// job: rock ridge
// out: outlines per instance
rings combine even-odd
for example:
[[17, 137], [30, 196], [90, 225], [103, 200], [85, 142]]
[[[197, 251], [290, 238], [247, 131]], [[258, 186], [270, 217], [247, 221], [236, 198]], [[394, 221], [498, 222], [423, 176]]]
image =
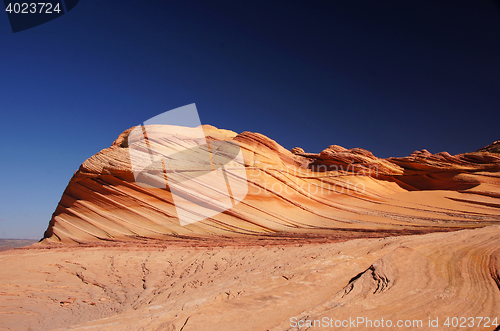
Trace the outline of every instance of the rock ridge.
[[[246, 197], [233, 207], [214, 216], [192, 224], [180, 226], [171, 190], [142, 186], [135, 182], [128, 145], [128, 137], [134, 128], [124, 131], [110, 146], [86, 160], [75, 173], [63, 194], [44, 235], [43, 243], [82, 243], [96, 241], [113, 241], [170, 240], [176, 236], [208, 237], [212, 236], [249, 237], [271, 234], [324, 234], [349, 231], [384, 231], [396, 234], [406, 231], [420, 232], [446, 231], [500, 224], [500, 155], [482, 149], [477, 152], [452, 155], [446, 152], [431, 154], [426, 150], [416, 151], [406, 157], [382, 159], [361, 148], [348, 149], [333, 144], [320, 153], [308, 153], [298, 147], [289, 151], [273, 140], [259, 133], [245, 132], [239, 134], [204, 124], [203, 131], [208, 142], [231, 142], [240, 147], [243, 158], [245, 176], [231, 175], [231, 181], [249, 187]], [[151, 140], [157, 146], [165, 148], [188, 141], [195, 141], [189, 128], [156, 125]], [[172, 171], [183, 171], [182, 164], [177, 167]]]

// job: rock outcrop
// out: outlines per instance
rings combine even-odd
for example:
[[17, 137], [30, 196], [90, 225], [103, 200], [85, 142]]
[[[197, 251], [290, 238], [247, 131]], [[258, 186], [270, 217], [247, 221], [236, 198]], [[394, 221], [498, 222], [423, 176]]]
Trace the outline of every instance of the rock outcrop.
[[500, 154], [500, 140], [498, 140], [493, 143], [478, 150], [476, 151], [479, 152], [484, 152], [495, 153]]
[[[333, 144], [318, 154], [306, 153], [300, 148], [287, 150], [271, 139], [258, 133], [244, 132], [240, 134], [206, 125], [202, 127], [209, 145], [220, 146], [219, 142], [230, 142], [240, 147], [242, 156], [240, 170], [227, 173], [227, 180], [249, 190], [244, 199], [230, 208], [188, 225], [181, 225], [169, 184], [163, 188], [143, 185], [136, 180], [131, 165], [129, 136], [133, 129], [125, 130], [113, 144], [85, 161], [71, 179], [54, 213], [44, 237], [44, 243], [57, 242], [80, 243], [96, 241], [138, 241], [150, 239], [171, 239], [179, 237], [192, 237], [203, 238], [215, 235], [234, 237], [264, 237], [310, 235], [337, 235], [357, 233], [403, 234], [464, 229], [500, 224], [500, 155], [488, 151], [451, 155], [445, 152], [432, 154], [425, 150], [413, 152], [409, 157], [382, 159], [361, 148], [347, 149]], [[196, 141], [190, 128], [158, 126], [148, 140], [158, 148], [169, 149]], [[189, 159], [184, 163], [175, 162], [164, 165], [164, 172], [149, 178], [155, 180], [164, 180], [164, 176], [189, 170], [194, 180], [197, 172], [207, 172], [208, 163]], [[194, 187], [184, 193], [208, 210], [219, 208]], [[220, 148], [210, 151], [215, 158], [224, 153]]]

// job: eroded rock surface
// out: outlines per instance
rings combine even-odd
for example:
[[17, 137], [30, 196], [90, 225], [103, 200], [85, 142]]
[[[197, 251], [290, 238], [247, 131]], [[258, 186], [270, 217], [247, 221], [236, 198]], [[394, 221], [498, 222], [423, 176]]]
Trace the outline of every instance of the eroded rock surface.
[[[423, 327], [406, 328], [412, 330], [454, 330], [443, 325], [447, 317], [489, 317], [489, 327], [466, 327], [467, 330], [493, 330], [492, 321], [500, 319], [500, 226], [491, 226], [483, 228], [421, 235], [351, 240], [339, 243], [264, 244], [254, 241], [252, 245], [239, 245], [240, 239], [225, 247], [212, 246], [198, 247], [184, 246], [182, 241], [142, 246], [135, 242], [116, 244], [95, 242], [91, 245], [67, 245], [57, 248], [16, 249], [0, 253], [0, 263], [9, 268], [0, 268], [1, 291], [0, 300], [0, 330], [153, 330], [307, 330], [293, 323], [327, 319], [340, 322], [361, 317], [376, 321], [420, 320]], [[361, 325], [357, 327], [341, 327], [348, 330], [379, 330]], [[429, 319], [439, 319], [439, 328], [428, 328]], [[324, 330], [336, 329], [335, 325]]]
[[[347, 149], [333, 144], [319, 154], [305, 153], [300, 147], [289, 151], [264, 135], [248, 132], [238, 133], [209, 126], [202, 126], [207, 140], [213, 143], [224, 141], [235, 143], [241, 148], [244, 166], [243, 171], [230, 173], [229, 180], [249, 188], [246, 197], [232, 208], [198, 222], [184, 226], [180, 224], [169, 188], [143, 187], [136, 182], [131, 167], [128, 139], [131, 129], [126, 131], [109, 147], [85, 161], [70, 181], [53, 216], [45, 235], [45, 242], [75, 242], [80, 243], [98, 240], [118, 240], [171, 239], [176, 236], [208, 237], [213, 235], [234, 236], [335, 233], [342, 231], [366, 232], [417, 233], [479, 227], [499, 223], [500, 172], [500, 156], [494, 153], [480, 152], [452, 155], [444, 152], [433, 155], [425, 150], [413, 152], [409, 157], [381, 159], [361, 148]], [[157, 148], [170, 149], [194, 141], [194, 129], [168, 126], [155, 126], [149, 139]], [[207, 165], [195, 157], [182, 163], [168, 163], [166, 171], [206, 171]], [[162, 173], [157, 181], [165, 180]], [[206, 208], [217, 208], [206, 203]], [[217, 157], [217, 150], [211, 153]]]
[[[361, 148], [347, 149], [333, 144], [317, 155], [298, 148], [288, 151], [274, 141], [260, 134], [247, 132], [240, 134], [204, 125], [205, 138], [214, 146], [219, 142], [237, 142], [243, 154], [243, 171], [231, 173], [231, 180], [248, 186], [248, 195], [232, 208], [201, 221], [183, 226], [179, 223], [169, 184], [163, 188], [138, 184], [131, 168], [128, 137], [131, 130], [125, 131], [112, 145], [84, 162], [68, 184], [41, 243], [0, 253], [0, 330], [218, 330], [304, 330], [329, 322], [327, 329], [379, 330], [381, 321], [412, 323], [405, 329], [454, 330], [452, 318], [466, 318], [464, 330], [495, 330], [500, 319], [500, 156], [488, 151], [451, 155], [445, 152], [433, 154], [425, 150], [413, 152], [409, 157], [381, 159]], [[173, 149], [195, 141], [188, 128], [158, 126], [149, 135], [150, 143], [158, 148]], [[206, 151], [196, 150], [185, 164], [167, 163], [163, 172], [147, 179], [160, 182], [173, 171], [206, 172], [210, 161], [198, 156]], [[223, 152], [215, 147], [214, 158]]]

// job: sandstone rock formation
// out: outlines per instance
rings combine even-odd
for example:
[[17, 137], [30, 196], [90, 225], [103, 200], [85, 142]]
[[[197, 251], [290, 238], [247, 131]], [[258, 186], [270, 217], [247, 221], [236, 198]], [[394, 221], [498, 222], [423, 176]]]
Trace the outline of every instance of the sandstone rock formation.
[[479, 152], [485, 152], [496, 153], [500, 153], [500, 140], [498, 140], [493, 143], [489, 145], [478, 150], [476, 151]]
[[[318, 154], [306, 153], [300, 147], [289, 151], [276, 142], [258, 133], [244, 132], [240, 134], [206, 125], [202, 127], [207, 140], [214, 146], [221, 142], [231, 142], [240, 147], [243, 157], [241, 170], [229, 172], [229, 180], [247, 188], [248, 192], [244, 200], [230, 208], [198, 222], [182, 226], [179, 221], [169, 185], [163, 188], [140, 185], [132, 172], [130, 154], [130, 129], [121, 134], [113, 144], [85, 161], [70, 181], [44, 235], [44, 242], [84, 243], [99, 240], [138, 241], [148, 239], [170, 240], [180, 236], [203, 238], [214, 235], [256, 237], [293, 236], [299, 234], [316, 234], [341, 236], [354, 233], [403, 234], [464, 229], [499, 224], [500, 155], [488, 152], [465, 153], [453, 156], [445, 152], [432, 154], [425, 150], [413, 152], [409, 157], [381, 159], [361, 148], [347, 149], [334, 144]], [[154, 126], [148, 141], [158, 148], [169, 150], [196, 141], [193, 129], [173, 126]], [[165, 175], [184, 171], [193, 174], [206, 172], [210, 165], [201, 158], [193, 157], [180, 163], [175, 161], [164, 166]], [[194, 187], [184, 193], [203, 202], [203, 208], [216, 210], [217, 206], [208, 201], [203, 201], [203, 194]], [[164, 173], [149, 176], [152, 181], [164, 181]], [[224, 151], [212, 148], [213, 157], [219, 157]]]
[[[247, 132], [240, 134], [207, 126], [202, 127], [206, 138], [201, 139], [189, 128], [156, 126], [138, 140], [130, 139], [133, 129], [123, 132], [111, 146], [86, 160], [70, 180], [41, 243], [1, 252], [0, 330], [165, 330], [174, 331], [205, 330], [302, 330], [317, 329], [374, 330], [387, 329], [430, 330], [499, 330], [500, 319], [500, 155], [488, 151], [451, 155], [445, 152], [433, 154], [425, 150], [413, 152], [409, 157], [381, 159], [361, 148], [347, 149], [333, 144], [319, 154], [307, 153], [301, 148], [287, 150], [274, 141], [260, 134]], [[200, 182], [201, 176], [218, 170], [228, 187], [245, 187], [248, 194], [232, 207], [197, 222], [181, 225], [172, 187], [172, 178], [206, 186], [178, 185], [178, 194], [188, 197], [207, 210], [220, 208], [210, 190], [223, 191], [217, 182]], [[134, 158], [150, 152], [137, 142], [143, 142], [170, 155], [186, 150], [189, 157], [158, 162], [153, 154], [138, 175], [133, 169]], [[239, 154], [233, 148], [237, 143], [243, 156], [226, 164], [222, 159]], [[135, 147], [140, 153], [128, 153]]]

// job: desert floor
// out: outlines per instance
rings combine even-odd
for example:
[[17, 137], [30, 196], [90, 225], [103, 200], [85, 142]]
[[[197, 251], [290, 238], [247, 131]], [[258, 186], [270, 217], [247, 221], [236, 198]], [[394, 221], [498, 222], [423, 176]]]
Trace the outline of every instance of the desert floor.
[[[34, 246], [0, 252], [0, 330], [287, 330], [326, 329], [358, 330], [381, 329], [398, 329], [396, 323], [413, 323], [409, 330], [454, 330], [453, 321], [464, 330], [494, 330], [500, 318], [500, 225], [481, 228], [440, 233], [345, 240], [341, 238], [288, 238], [278, 241], [232, 239], [216, 241], [182, 240], [172, 242], [116, 243], [89, 245]], [[445, 325], [448, 317], [450, 326]]]

